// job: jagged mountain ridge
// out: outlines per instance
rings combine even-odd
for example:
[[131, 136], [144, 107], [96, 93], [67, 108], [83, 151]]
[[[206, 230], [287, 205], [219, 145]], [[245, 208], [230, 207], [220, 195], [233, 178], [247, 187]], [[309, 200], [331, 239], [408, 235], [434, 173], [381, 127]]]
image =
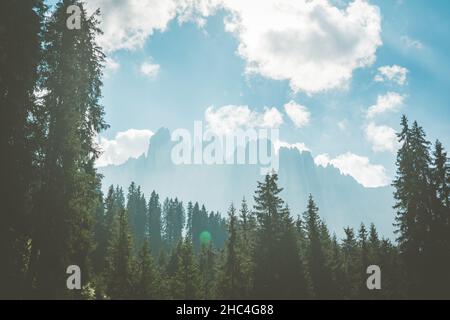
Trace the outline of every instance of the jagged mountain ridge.
[[[126, 189], [132, 181], [141, 186], [144, 193], [148, 196], [154, 189], [163, 197], [177, 197], [183, 201], [197, 201], [205, 204], [208, 210], [226, 212], [231, 202], [238, 206], [243, 197], [252, 205], [254, 191], [258, 181], [263, 179], [259, 165], [174, 165], [171, 160], [171, 151], [174, 144], [170, 139], [169, 129], [162, 128], [151, 137], [148, 153], [136, 159], [130, 159], [121, 165], [99, 168], [99, 172], [103, 174], [103, 187], [104, 191], [112, 184], [117, 184]], [[325, 168], [316, 165], [310, 152], [301, 152], [296, 149], [279, 148], [279, 179], [283, 198], [289, 205], [292, 215], [296, 216], [305, 210], [308, 195], [312, 193], [319, 207], [320, 214], [331, 230], [339, 236], [343, 235], [343, 228], [347, 226], [358, 228], [360, 223], [375, 223], [380, 233], [392, 239], [393, 233], [392, 223], [394, 218], [392, 187], [365, 188], [349, 176], [343, 175], [336, 168], [329, 166]]]

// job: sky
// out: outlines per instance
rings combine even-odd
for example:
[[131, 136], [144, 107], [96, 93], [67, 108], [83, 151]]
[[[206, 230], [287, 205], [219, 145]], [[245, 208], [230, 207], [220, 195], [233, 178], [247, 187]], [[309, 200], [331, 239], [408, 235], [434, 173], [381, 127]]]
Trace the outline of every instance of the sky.
[[395, 159], [398, 146], [395, 135], [398, 130], [401, 115], [406, 114], [411, 121], [417, 120], [424, 128], [430, 141], [441, 140], [446, 147], [450, 147], [450, 130], [448, 124], [450, 112], [450, 2], [446, 0], [295, 0], [261, 0], [255, 1], [215, 0], [87, 0], [89, 12], [99, 7], [101, 11], [101, 27], [105, 33], [98, 39], [107, 56], [102, 101], [110, 128], [98, 138], [104, 152], [97, 165], [121, 164], [130, 157], [137, 157], [147, 150], [149, 137], [161, 127], [194, 129], [194, 121], [204, 121], [205, 125], [215, 131], [259, 127], [280, 128], [280, 141], [283, 145], [310, 151], [318, 165], [331, 165], [352, 176], [366, 188], [389, 185], [395, 174]]

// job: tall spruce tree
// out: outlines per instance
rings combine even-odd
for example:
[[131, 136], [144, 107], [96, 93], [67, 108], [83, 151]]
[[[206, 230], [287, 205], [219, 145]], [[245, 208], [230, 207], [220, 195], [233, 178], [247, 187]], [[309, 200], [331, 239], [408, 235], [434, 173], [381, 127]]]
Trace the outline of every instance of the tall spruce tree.
[[161, 205], [159, 200], [159, 196], [154, 190], [151, 194], [150, 199], [148, 203], [148, 232], [150, 244], [151, 251], [155, 257], [158, 257], [160, 252], [162, 249], [162, 234]]
[[427, 258], [430, 264], [428, 269], [433, 269], [430, 281], [430, 290], [434, 295], [435, 298], [450, 298], [450, 275], [448, 271], [450, 268], [450, 204], [449, 200], [450, 186], [450, 164], [443, 146], [439, 139], [435, 143], [432, 158], [431, 174], [432, 202], [432, 216], [429, 234], [430, 241], [429, 248], [430, 252]]
[[253, 274], [252, 272], [254, 268], [252, 257], [252, 253], [254, 249], [255, 244], [256, 228], [256, 220], [253, 213], [249, 210], [245, 196], [242, 201], [240, 210], [239, 211], [239, 220], [238, 218], [239, 232], [238, 231], [240, 243], [239, 246], [241, 254], [242, 262], [242, 267], [245, 297], [248, 297], [251, 292], [253, 281]]
[[169, 248], [173, 248], [182, 238], [182, 233], [185, 223], [185, 214], [182, 202], [179, 202], [177, 198], [171, 199], [166, 198], [163, 205], [163, 218], [164, 223], [163, 228], [164, 233], [163, 234], [165, 243]]
[[108, 267], [106, 276], [107, 280], [107, 296], [112, 299], [131, 299], [133, 296], [133, 271], [134, 267], [133, 248], [133, 242], [131, 232], [129, 225], [129, 218], [126, 209], [121, 209], [114, 223], [113, 235], [110, 241], [110, 245], [108, 249]]
[[134, 295], [136, 299], [155, 299], [160, 298], [160, 280], [159, 275], [152, 256], [150, 253], [150, 248], [147, 240], [143, 240], [143, 245], [140, 250], [138, 254], [136, 269], [136, 275], [134, 285]]
[[276, 173], [266, 175], [264, 182], [259, 182], [254, 197], [255, 203], [254, 207], [258, 223], [257, 232], [257, 237], [253, 254], [254, 264], [254, 276], [253, 297], [258, 298], [284, 298], [289, 299], [302, 298], [306, 296], [307, 292], [302, 260], [299, 254], [299, 249], [295, 230], [295, 226], [289, 215], [289, 211], [284, 207], [284, 203], [279, 195], [282, 189], [277, 186], [278, 177]]
[[332, 279], [334, 286], [333, 298], [338, 299], [342, 299], [346, 298], [347, 279], [346, 278], [344, 260], [342, 249], [337, 239], [336, 235], [333, 235], [331, 249], [330, 268]]
[[182, 299], [186, 300], [199, 299], [201, 298], [201, 289], [202, 287], [200, 271], [195, 257], [192, 244], [188, 238], [184, 240], [180, 240], [180, 244], [176, 251], [176, 269], [171, 280], [171, 291], [173, 299]]
[[309, 196], [307, 210], [304, 215], [307, 243], [307, 257], [308, 273], [311, 279], [311, 281], [314, 297], [321, 299], [331, 298], [332, 292], [331, 284], [332, 284], [330, 271], [327, 264], [326, 258], [326, 253], [323, 247], [323, 243], [321, 233], [321, 220], [318, 214], [318, 209], [311, 194]]
[[437, 262], [433, 256], [432, 234], [434, 230], [433, 225], [433, 202], [434, 198], [431, 178], [431, 158], [429, 152], [429, 143], [426, 139], [424, 131], [415, 121], [410, 129], [407, 119], [403, 115], [401, 124], [403, 129], [398, 135], [401, 145], [397, 157], [397, 176], [393, 183], [395, 190], [394, 196], [396, 203], [394, 207], [397, 211], [396, 223], [399, 247], [405, 270], [407, 289], [407, 293], [411, 298], [425, 297], [432, 294], [434, 283], [432, 265]]
[[127, 204], [127, 209], [130, 219], [130, 224], [132, 228], [132, 232], [134, 236], [134, 246], [138, 251], [142, 246], [146, 235], [148, 219], [147, 214], [147, 205], [144, 196], [141, 192], [140, 186], [136, 186], [136, 185], [133, 181], [128, 189]]
[[201, 282], [202, 286], [201, 291], [201, 299], [212, 299], [216, 297], [216, 267], [216, 253], [212, 247], [212, 243], [208, 243], [201, 246], [199, 257], [199, 269], [201, 276]]
[[348, 227], [344, 229], [345, 237], [342, 243], [343, 264], [345, 277], [344, 296], [346, 298], [354, 299], [358, 297], [360, 278], [360, 272], [358, 262], [358, 247], [353, 228]]
[[370, 297], [370, 293], [367, 287], [365, 279], [366, 272], [367, 268], [370, 264], [369, 263], [369, 250], [367, 229], [363, 223], [361, 223], [360, 228], [358, 232], [359, 259], [358, 260], [358, 289], [359, 291], [358, 296], [362, 299], [366, 299]]
[[0, 162], [0, 202], [2, 206], [0, 213], [0, 298], [16, 298], [23, 297], [25, 286], [25, 273], [27, 266], [31, 220], [30, 214], [31, 202], [35, 187], [39, 183], [37, 173], [40, 163], [40, 139], [44, 128], [43, 124], [39, 122], [42, 111], [34, 93], [38, 88], [38, 68], [41, 58], [41, 38], [43, 26], [45, 8], [42, 0], [27, 0], [21, 1], [5, 0], [0, 2], [0, 146], [1, 153]]
[[236, 210], [232, 203], [228, 212], [228, 221], [229, 225], [228, 230], [228, 239], [226, 244], [224, 265], [222, 265], [220, 275], [218, 287], [219, 291], [219, 297], [225, 299], [243, 299], [245, 292], [243, 267], [242, 264], [242, 258], [239, 245], [240, 241], [239, 237]]
[[106, 265], [105, 262], [105, 257], [107, 252], [108, 236], [107, 222], [105, 212], [105, 206], [103, 198], [103, 194], [99, 189], [99, 199], [97, 208], [95, 212], [95, 218], [92, 237], [94, 242], [94, 248], [91, 253], [91, 259], [93, 271], [94, 275], [97, 276], [103, 272]]
[[92, 253], [92, 258], [93, 270], [97, 279], [96, 278], [96, 283], [100, 291], [100, 296], [104, 290], [105, 292], [105, 281], [107, 276], [105, 273], [108, 267], [108, 251], [115, 236], [117, 236], [117, 224], [120, 213], [125, 209], [123, 197], [123, 192], [121, 188], [111, 185], [108, 189], [107, 195], [102, 205], [97, 209], [94, 230], [94, 235], [95, 247]]
[[[35, 220], [33, 234], [31, 260], [29, 270], [30, 284], [35, 284], [39, 297], [59, 298], [69, 295], [66, 286], [66, 268], [70, 265], [78, 265], [83, 273], [83, 286], [90, 281], [89, 255], [92, 245], [90, 236], [93, 223], [93, 217], [98, 204], [98, 192], [100, 178], [94, 166], [94, 162], [99, 154], [94, 141], [96, 135], [107, 127], [103, 119], [103, 108], [100, 104], [102, 67], [104, 56], [94, 39], [99, 34], [97, 13], [88, 18], [82, 4], [78, 1], [64, 0], [57, 5], [48, 22], [44, 38], [44, 51], [42, 68], [42, 87], [45, 91], [43, 102], [47, 110], [46, 136], [43, 148], [44, 155], [42, 169], [40, 189], [36, 197], [34, 216]], [[68, 30], [66, 23], [68, 18], [67, 7], [75, 4], [80, 8], [82, 21], [80, 29]]]

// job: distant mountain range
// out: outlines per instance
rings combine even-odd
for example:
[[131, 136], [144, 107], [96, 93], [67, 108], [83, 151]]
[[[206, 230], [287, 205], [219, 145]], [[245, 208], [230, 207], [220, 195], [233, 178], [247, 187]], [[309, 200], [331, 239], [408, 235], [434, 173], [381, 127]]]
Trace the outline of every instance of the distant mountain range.
[[[232, 201], [238, 208], [244, 195], [251, 206], [253, 202], [253, 195], [257, 182], [264, 178], [261, 174], [259, 165], [175, 165], [171, 160], [171, 151], [174, 144], [171, 140], [169, 129], [162, 128], [151, 137], [148, 153], [136, 159], [130, 159], [121, 165], [98, 168], [104, 176], [103, 183], [104, 192], [112, 184], [122, 186], [125, 190], [132, 181], [141, 186], [147, 197], [154, 190], [159, 193], [161, 198], [176, 197], [183, 201], [197, 201], [204, 204], [208, 210], [220, 211], [224, 215]], [[342, 238], [344, 226], [359, 228], [361, 222], [368, 224], [374, 222], [381, 235], [393, 238], [393, 225], [394, 217], [392, 187], [365, 188], [350, 176], [342, 175], [339, 170], [331, 166], [325, 168], [316, 165], [310, 152], [281, 147], [279, 151], [279, 183], [284, 189], [281, 194], [290, 207], [292, 215], [295, 217], [305, 211], [308, 195], [312, 193], [318, 205], [321, 216], [333, 232]]]

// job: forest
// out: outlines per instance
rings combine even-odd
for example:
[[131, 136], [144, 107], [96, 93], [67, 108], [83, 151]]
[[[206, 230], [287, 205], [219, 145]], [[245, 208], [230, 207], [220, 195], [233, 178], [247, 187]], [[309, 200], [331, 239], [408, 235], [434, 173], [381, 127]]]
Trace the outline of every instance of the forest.
[[[397, 172], [393, 182], [396, 214], [392, 218], [396, 231], [396, 240], [381, 237], [373, 224], [346, 227], [341, 240], [320, 216], [320, 211], [311, 194], [305, 212], [292, 212], [283, 199], [275, 171], [256, 182], [251, 208], [244, 197], [241, 203], [231, 204], [227, 213], [208, 211], [198, 198], [185, 203], [177, 199], [161, 199], [156, 190], [146, 196], [134, 182], [125, 192], [120, 186], [111, 186], [105, 196], [101, 191], [102, 176], [96, 171], [95, 162], [101, 152], [96, 141], [97, 135], [108, 128], [103, 107], [100, 103], [105, 56], [95, 40], [100, 32], [97, 12], [90, 17], [83, 9], [81, 28], [68, 30], [66, 7], [75, 4], [82, 9], [82, 1], [62, 0], [51, 13], [42, 0], [1, 0], [0, 5], [0, 151], [1, 202], [0, 222], [0, 299], [433, 299], [450, 299], [450, 164], [444, 147], [438, 140], [430, 144], [422, 127], [403, 116], [398, 137]], [[82, 290], [68, 290], [66, 268], [71, 265], [79, 266], [82, 276]], [[366, 285], [367, 269], [372, 264], [381, 268], [381, 290], [369, 290]]]

